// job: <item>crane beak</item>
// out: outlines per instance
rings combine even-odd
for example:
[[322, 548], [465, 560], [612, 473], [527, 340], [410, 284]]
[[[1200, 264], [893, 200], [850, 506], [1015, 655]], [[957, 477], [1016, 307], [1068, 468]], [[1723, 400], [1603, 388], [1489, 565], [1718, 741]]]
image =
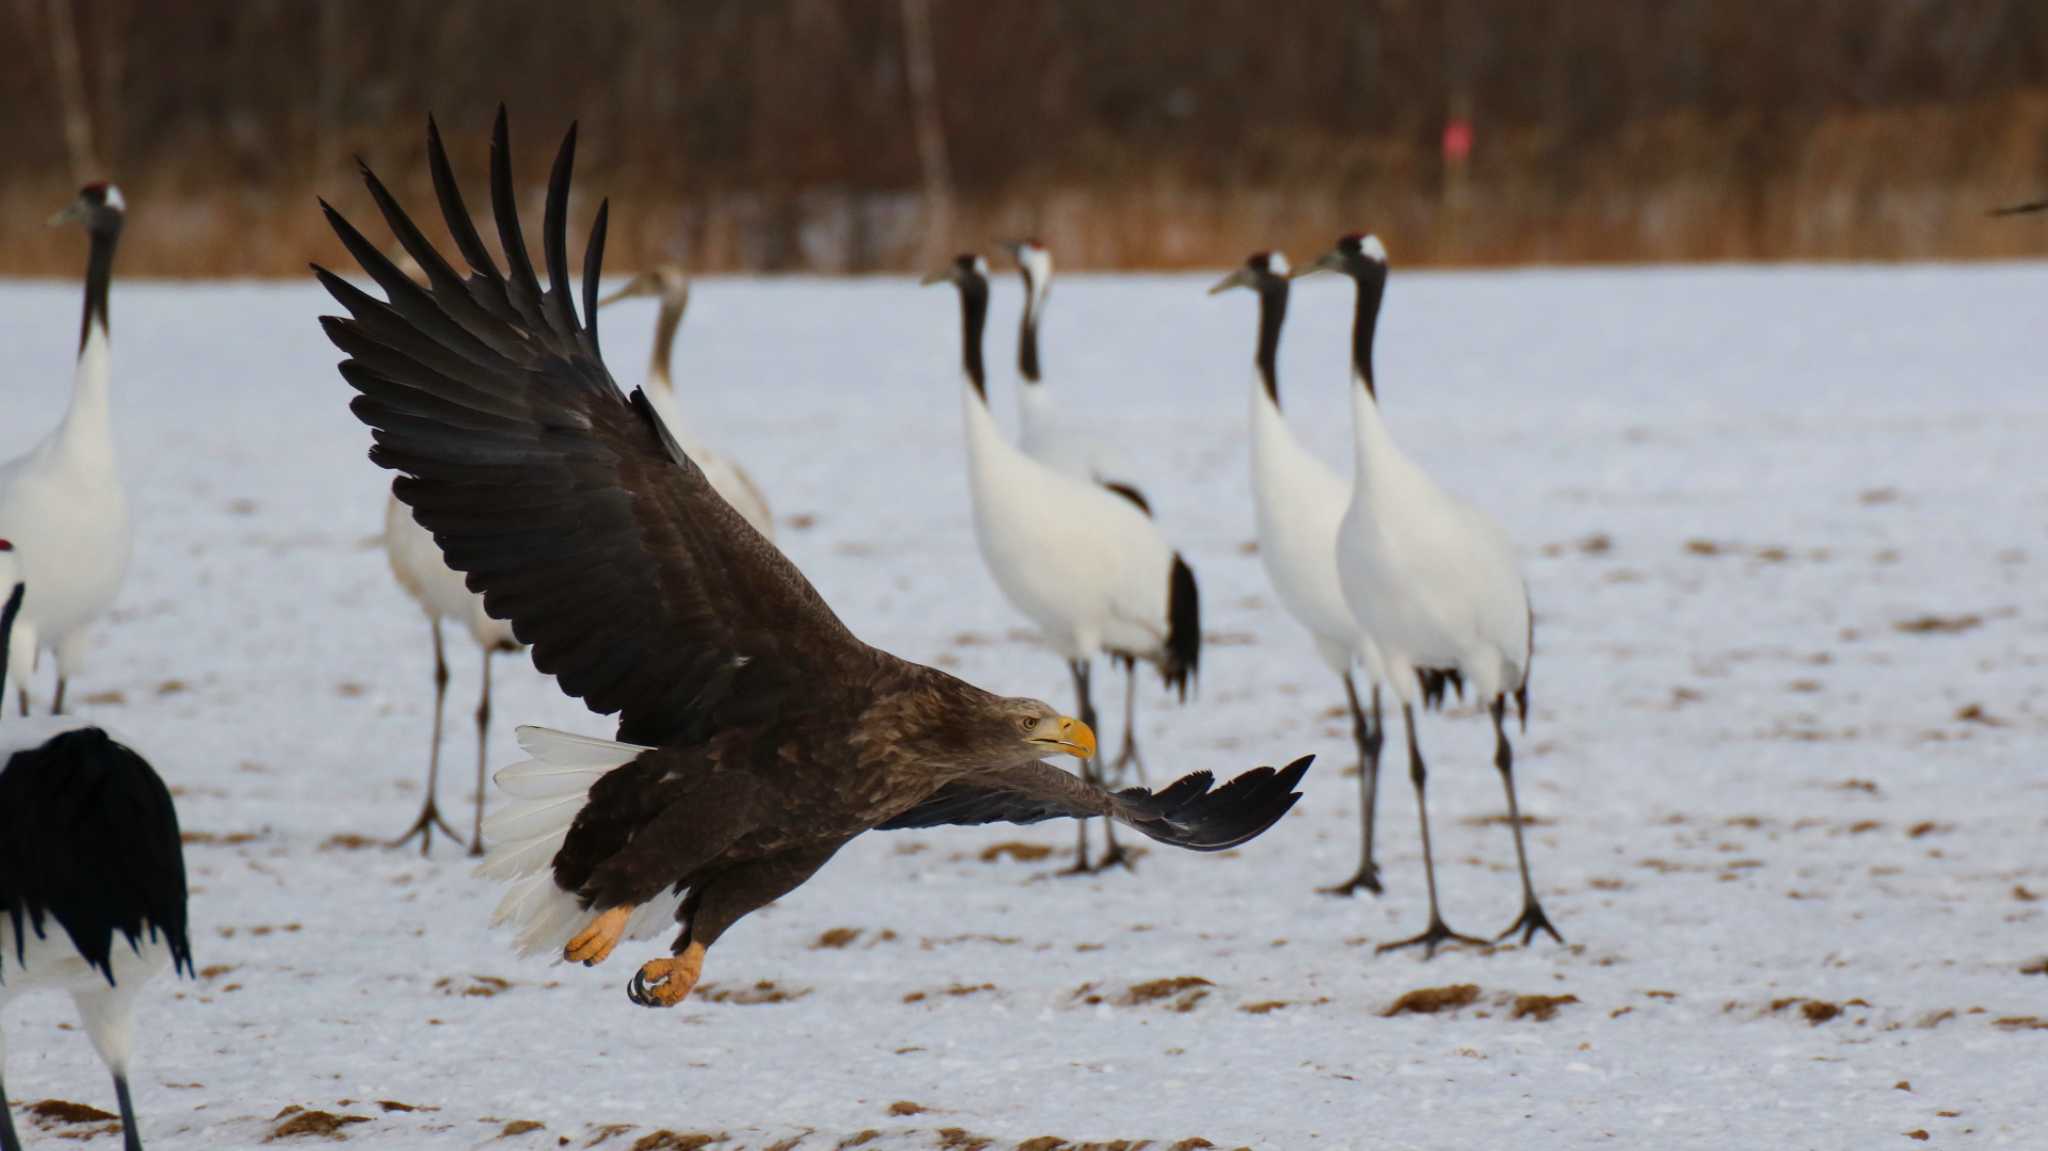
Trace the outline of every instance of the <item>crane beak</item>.
[[633, 298], [646, 294], [638, 278], [636, 278], [620, 288], [598, 300], [598, 307], [604, 307], [622, 300]]
[[1029, 742], [1046, 749], [1050, 754], [1066, 754], [1085, 761], [1095, 757], [1097, 746], [1096, 733], [1085, 723], [1069, 716], [1056, 716], [1042, 721], [1040, 725], [1041, 734], [1033, 737]]
[[1209, 288], [1207, 294], [1214, 296], [1232, 288], [1243, 287], [1249, 288], [1255, 286], [1249, 269], [1241, 267], [1227, 275]]
[[54, 228], [86, 219], [91, 211], [91, 206], [82, 195], [64, 209], [53, 215], [47, 221], [47, 227]]
[[1343, 256], [1339, 250], [1332, 249], [1312, 263], [1292, 273], [1289, 279], [1298, 279], [1321, 272], [1342, 272], [1344, 268]]
[[932, 272], [921, 279], [920, 286], [930, 286], [942, 283], [955, 282], [955, 273], [949, 266], [948, 268]]

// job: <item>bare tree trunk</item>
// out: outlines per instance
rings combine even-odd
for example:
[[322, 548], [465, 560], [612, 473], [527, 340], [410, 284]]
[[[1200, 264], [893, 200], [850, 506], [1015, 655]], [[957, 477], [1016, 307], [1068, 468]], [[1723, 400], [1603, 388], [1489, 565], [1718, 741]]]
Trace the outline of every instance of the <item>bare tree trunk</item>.
[[943, 123], [937, 99], [930, 0], [900, 0], [904, 27], [907, 71], [911, 97], [911, 109], [924, 190], [926, 224], [919, 264], [928, 269], [941, 261], [950, 249], [952, 204], [950, 181]]
[[342, 49], [346, 36], [344, 0], [320, 0], [317, 29], [316, 88], [316, 138], [313, 176], [323, 183], [338, 167], [340, 160], [340, 121], [339, 108], [343, 62]]
[[111, 177], [124, 158], [125, 119], [122, 99], [127, 61], [127, 33], [131, 14], [127, 3], [99, 0], [95, 13], [101, 30], [96, 77], [98, 140], [100, 154], [109, 166], [102, 173]]
[[52, 53], [62, 109], [65, 140], [74, 183], [83, 183], [99, 174], [100, 169], [93, 147], [91, 119], [85, 89], [72, 0], [48, 0], [47, 7]]

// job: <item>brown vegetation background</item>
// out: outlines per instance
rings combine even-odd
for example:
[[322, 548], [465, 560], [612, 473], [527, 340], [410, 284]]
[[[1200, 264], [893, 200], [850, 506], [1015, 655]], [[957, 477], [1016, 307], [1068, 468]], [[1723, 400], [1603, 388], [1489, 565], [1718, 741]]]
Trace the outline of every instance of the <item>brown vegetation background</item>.
[[[1987, 220], [1987, 206], [2048, 192], [2048, 5], [2036, 0], [948, 0], [692, 0], [567, 4], [550, 0], [1, 0], [0, 273], [73, 274], [77, 247], [41, 224], [85, 178], [118, 179], [132, 203], [122, 271], [160, 275], [299, 274], [307, 260], [339, 257], [313, 206], [323, 193], [348, 210], [368, 207], [350, 168], [356, 153], [424, 204], [423, 121], [433, 110], [474, 182], [492, 109], [509, 102], [521, 171], [535, 197], [556, 137], [572, 117], [583, 123], [579, 212], [612, 198], [614, 268], [678, 258], [699, 270], [897, 271], [1008, 235], [1041, 234], [1071, 267], [1222, 265], [1267, 245], [1308, 253], [1345, 229], [1378, 230], [1403, 262], [1980, 257], [2042, 254], [2048, 220]], [[1468, 164], [1446, 164], [1445, 122], [1460, 115], [1475, 129]]]

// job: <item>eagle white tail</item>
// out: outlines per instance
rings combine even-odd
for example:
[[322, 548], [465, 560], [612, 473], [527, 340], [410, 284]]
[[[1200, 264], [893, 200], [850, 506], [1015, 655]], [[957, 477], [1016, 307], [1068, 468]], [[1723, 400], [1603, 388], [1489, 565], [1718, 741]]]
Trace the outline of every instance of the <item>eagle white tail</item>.
[[[554, 881], [553, 862], [592, 786], [605, 774], [632, 761], [648, 748], [534, 726], [520, 726], [515, 734], [530, 759], [503, 768], [493, 778], [512, 801], [487, 818], [483, 828], [488, 855], [475, 871], [479, 877], [508, 881], [511, 885], [492, 918], [494, 925], [515, 924], [520, 954], [559, 953], [590, 915], [573, 893], [561, 889]], [[627, 938], [646, 940], [673, 924], [682, 899], [678, 896], [653, 900], [636, 908], [627, 926]]]

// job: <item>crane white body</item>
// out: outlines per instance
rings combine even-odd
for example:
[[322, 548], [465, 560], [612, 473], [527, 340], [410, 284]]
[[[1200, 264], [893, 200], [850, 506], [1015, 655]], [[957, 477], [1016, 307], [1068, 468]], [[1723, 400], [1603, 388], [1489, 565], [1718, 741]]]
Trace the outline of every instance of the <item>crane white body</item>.
[[1384, 950], [1421, 943], [1429, 953], [1445, 941], [1480, 942], [1450, 930], [1439, 913], [1426, 802], [1427, 769], [1419, 746], [1415, 705], [1431, 703], [1431, 681], [1469, 684], [1489, 712], [1497, 737], [1494, 763], [1503, 780], [1524, 897], [1522, 915], [1500, 938], [1522, 931], [1526, 945], [1540, 929], [1562, 940], [1544, 914], [1534, 891], [1513, 778], [1513, 756], [1504, 721], [1508, 694], [1513, 694], [1523, 723], [1527, 718], [1527, 685], [1533, 634], [1526, 584], [1506, 532], [1491, 517], [1445, 490], [1399, 448], [1382, 419], [1371, 365], [1373, 340], [1387, 277], [1387, 253], [1376, 236], [1346, 236], [1314, 268], [1343, 271], [1357, 283], [1357, 298], [1352, 337], [1353, 491], [1338, 536], [1338, 572], [1345, 596], [1363, 635], [1376, 647], [1386, 681], [1402, 705], [1428, 885], [1430, 921], [1424, 933], [1380, 948]]
[[1356, 451], [1353, 498], [1341, 522], [1337, 564], [1347, 604], [1384, 661], [1386, 681], [1405, 705], [1420, 698], [1419, 669], [1455, 669], [1484, 701], [1521, 689], [1529, 666], [1530, 610], [1524, 581], [1507, 534], [1489, 516], [1440, 487], [1398, 448], [1382, 421], [1378, 403], [1363, 381], [1354, 378], [1351, 394]]
[[25, 714], [29, 681], [40, 651], [49, 649], [55, 656], [59, 686], [54, 708], [61, 711], [64, 682], [85, 663], [87, 627], [109, 610], [122, 587], [132, 554], [132, 528], [117, 465], [111, 422], [111, 356], [107, 301], [113, 255], [126, 207], [119, 191], [111, 185], [90, 185], [60, 219], [83, 220], [93, 244], [85, 284], [85, 306], [70, 405], [58, 426], [26, 453], [0, 465], [0, 538], [12, 540], [20, 550], [23, 582], [30, 589], [18, 619], [8, 671], [19, 688]]
[[1380, 678], [1378, 654], [1351, 609], [1338, 573], [1337, 546], [1339, 531], [1351, 501], [1351, 485], [1336, 470], [1302, 444], [1256, 375], [1250, 403], [1251, 454], [1255, 519], [1260, 557], [1281, 606], [1309, 632], [1324, 663], [1337, 675], [1349, 674], [1355, 661], [1364, 663], [1375, 682]]
[[1037, 627], [1049, 646], [1069, 661], [1088, 660], [1108, 650], [1150, 659], [1166, 645], [1169, 628], [1169, 585], [1174, 553], [1155, 523], [1134, 504], [1095, 483], [1060, 472], [1011, 445], [1002, 436], [980, 391], [967, 379], [961, 392], [976, 540], [991, 575], [1013, 605]]

